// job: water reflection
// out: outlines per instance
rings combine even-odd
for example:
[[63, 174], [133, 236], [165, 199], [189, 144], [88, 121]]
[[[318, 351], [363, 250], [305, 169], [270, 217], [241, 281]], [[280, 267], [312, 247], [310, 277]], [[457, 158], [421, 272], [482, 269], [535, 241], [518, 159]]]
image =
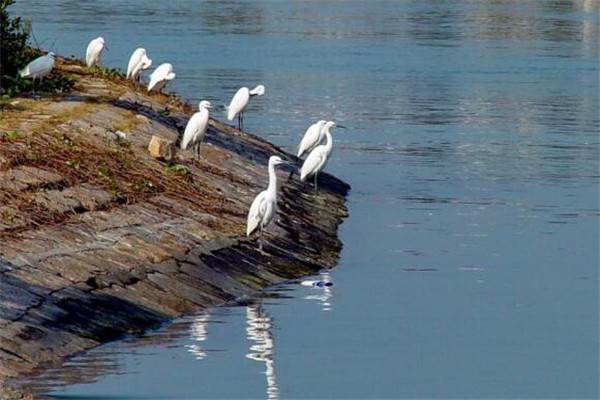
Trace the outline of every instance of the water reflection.
[[197, 360], [201, 360], [205, 358], [207, 354], [205, 349], [202, 346], [202, 342], [206, 341], [208, 337], [208, 328], [210, 313], [206, 311], [200, 314], [194, 318], [189, 328], [190, 332], [190, 339], [194, 342], [185, 346], [188, 350]]
[[[310, 290], [317, 292], [304, 296], [304, 299], [309, 300], [317, 301], [321, 306], [322, 311], [331, 311], [332, 309], [333, 286], [325, 286], [321, 287], [314, 287]], [[325, 271], [319, 274], [319, 280], [326, 282], [331, 282], [331, 277], [329, 271]]]
[[266, 395], [268, 399], [279, 399], [279, 389], [277, 385], [275, 371], [275, 366], [273, 358], [275, 344], [272, 332], [273, 326], [270, 315], [264, 309], [261, 303], [246, 306], [246, 316], [247, 326], [246, 331], [248, 340], [255, 342], [250, 347], [250, 352], [246, 354], [247, 358], [264, 363], [267, 387]]

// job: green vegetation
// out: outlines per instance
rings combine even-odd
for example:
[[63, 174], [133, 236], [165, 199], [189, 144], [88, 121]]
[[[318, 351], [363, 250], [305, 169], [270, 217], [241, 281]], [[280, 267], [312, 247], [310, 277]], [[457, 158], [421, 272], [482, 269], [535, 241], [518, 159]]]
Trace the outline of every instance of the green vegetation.
[[117, 82], [121, 80], [125, 80], [125, 74], [118, 68], [111, 68], [98, 66], [94, 66], [89, 68], [92, 76], [101, 78], [106, 79]]
[[40, 82], [36, 80], [35, 87], [31, 80], [21, 78], [18, 72], [30, 62], [44, 53], [40, 50], [27, 45], [31, 32], [31, 25], [29, 21], [24, 21], [19, 17], [12, 18], [8, 12], [7, 7], [14, 4], [15, 0], [0, 0], [0, 47], [3, 51], [0, 51], [0, 95], [2, 99], [10, 98], [20, 93], [27, 92], [32, 90], [48, 92], [60, 92], [69, 90], [74, 84], [74, 77], [67, 75], [62, 75], [54, 71]]
[[19, 135], [18, 131], [9, 131], [11, 132], [6, 132], [0, 133], [0, 141], [6, 142], [10, 142], [16, 140], [19, 136]]
[[98, 175], [104, 178], [109, 178], [113, 175], [111, 170], [105, 167], [100, 167], [98, 170]]
[[185, 176], [185, 175], [189, 175], [192, 173], [191, 172], [188, 167], [187, 167], [183, 165], [178, 164], [174, 165], [168, 165], [163, 167], [163, 170], [168, 173], [172, 173]]

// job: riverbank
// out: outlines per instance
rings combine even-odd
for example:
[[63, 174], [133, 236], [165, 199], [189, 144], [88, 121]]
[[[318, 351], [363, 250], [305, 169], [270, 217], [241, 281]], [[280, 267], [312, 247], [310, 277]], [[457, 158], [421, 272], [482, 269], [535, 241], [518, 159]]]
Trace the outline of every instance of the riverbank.
[[266, 163], [271, 154], [297, 163], [296, 158], [262, 139], [212, 119], [199, 161], [189, 152], [177, 151], [171, 161], [153, 159], [147, 149], [153, 135], [176, 145], [189, 117], [196, 110], [173, 96], [136, 91], [133, 85], [114, 73], [83, 67], [79, 62], [59, 59], [57, 69], [75, 79], [75, 89], [70, 93], [37, 99], [17, 98], [2, 105], [0, 161], [0, 382], [34, 372], [39, 368], [105, 342], [141, 332], [176, 317], [252, 294], [272, 284], [335, 266], [341, 245], [336, 236], [337, 227], [347, 212], [343, 202], [350, 186], [331, 176], [322, 173], [316, 198], [309, 184], [300, 182], [297, 174], [279, 170], [279, 212], [265, 234], [264, 252], [259, 252], [254, 238], [245, 238], [246, 214], [254, 196], [267, 185]]

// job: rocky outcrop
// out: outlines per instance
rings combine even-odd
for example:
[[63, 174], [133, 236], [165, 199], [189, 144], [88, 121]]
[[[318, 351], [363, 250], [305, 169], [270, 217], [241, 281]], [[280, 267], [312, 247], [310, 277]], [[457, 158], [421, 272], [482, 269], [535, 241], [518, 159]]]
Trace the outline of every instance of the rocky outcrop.
[[280, 191], [279, 212], [267, 230], [263, 252], [259, 252], [254, 238], [245, 237], [245, 218], [253, 197], [267, 186], [267, 160], [273, 153], [296, 163], [295, 157], [259, 138], [212, 119], [202, 149], [202, 158], [196, 161], [191, 152], [177, 151], [170, 162], [152, 157], [147, 148], [153, 135], [175, 144], [194, 110], [170, 96], [137, 92], [119, 77], [107, 80], [77, 63], [60, 60], [58, 69], [78, 77], [75, 92], [38, 101], [24, 98], [3, 106], [0, 140], [0, 380], [32, 372], [38, 367], [124, 335], [139, 332], [177, 316], [248, 295], [268, 285], [335, 266], [341, 245], [336, 237], [337, 227], [346, 213], [344, 199], [350, 186], [324, 173], [320, 178], [318, 195], [291, 170], [278, 172]]

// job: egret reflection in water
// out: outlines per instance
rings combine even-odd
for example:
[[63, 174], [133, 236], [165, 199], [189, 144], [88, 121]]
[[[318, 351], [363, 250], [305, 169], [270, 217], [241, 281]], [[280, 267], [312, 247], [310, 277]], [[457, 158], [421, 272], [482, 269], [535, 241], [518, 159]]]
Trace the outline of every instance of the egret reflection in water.
[[210, 316], [209, 312], [205, 311], [194, 318], [194, 319], [189, 329], [190, 333], [190, 339], [194, 342], [185, 346], [188, 350], [195, 358], [199, 360], [204, 359], [207, 355], [206, 350], [202, 346], [202, 342], [206, 341], [208, 337], [208, 327]]
[[272, 332], [273, 325], [270, 315], [263, 309], [262, 304], [254, 304], [246, 307], [246, 314], [247, 326], [246, 330], [248, 339], [254, 342], [250, 347], [250, 352], [246, 354], [246, 358], [265, 363], [266, 368], [265, 372], [267, 384], [267, 399], [279, 399], [279, 389], [276, 380], [275, 367], [273, 357], [275, 344]]

